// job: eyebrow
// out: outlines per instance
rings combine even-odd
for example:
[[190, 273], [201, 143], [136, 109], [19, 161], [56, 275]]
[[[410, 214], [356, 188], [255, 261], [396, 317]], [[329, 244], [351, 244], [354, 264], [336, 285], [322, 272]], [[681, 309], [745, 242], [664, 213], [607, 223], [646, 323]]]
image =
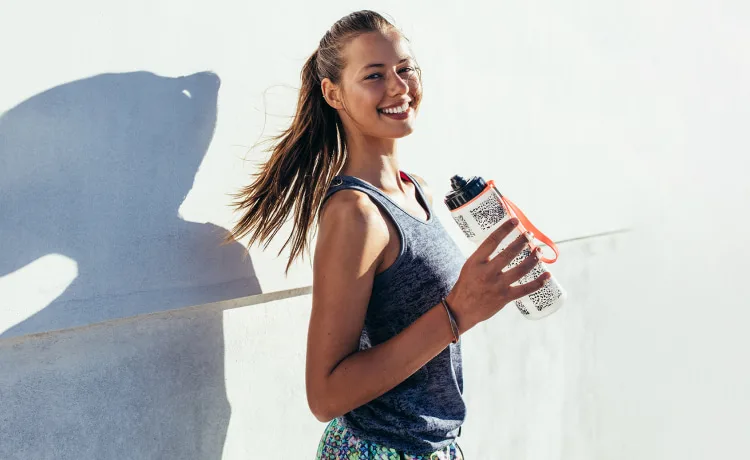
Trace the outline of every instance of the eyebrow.
[[[373, 63], [367, 65], [363, 67], [363, 70], [379, 67], [385, 67], [385, 64], [379, 63]], [[398, 64], [401, 64], [410, 60], [411, 60], [411, 57], [405, 57], [398, 62]]]

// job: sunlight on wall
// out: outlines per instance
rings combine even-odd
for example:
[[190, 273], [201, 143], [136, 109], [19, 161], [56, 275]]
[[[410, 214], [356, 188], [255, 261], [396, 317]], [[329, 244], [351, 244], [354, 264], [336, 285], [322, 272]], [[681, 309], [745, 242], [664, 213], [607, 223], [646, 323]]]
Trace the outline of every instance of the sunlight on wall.
[[48, 254], [7, 275], [0, 278], [0, 291], [4, 295], [2, 323], [0, 321], [0, 335], [17, 324], [42, 310], [50, 304], [69, 287], [78, 275], [78, 265], [75, 260], [60, 254]]

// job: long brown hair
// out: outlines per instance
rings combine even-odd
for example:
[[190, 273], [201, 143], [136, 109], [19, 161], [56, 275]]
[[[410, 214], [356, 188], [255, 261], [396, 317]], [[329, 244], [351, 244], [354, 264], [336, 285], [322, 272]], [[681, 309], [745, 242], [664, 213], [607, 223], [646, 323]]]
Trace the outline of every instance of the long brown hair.
[[301, 70], [301, 84], [296, 111], [290, 126], [279, 135], [272, 138], [273, 144], [270, 157], [253, 176], [255, 180], [234, 195], [233, 208], [244, 213], [226, 240], [239, 239], [250, 234], [250, 245], [258, 241], [265, 242], [264, 249], [293, 213], [293, 229], [279, 253], [291, 243], [291, 254], [286, 267], [287, 274], [293, 262], [309, 248], [309, 234], [313, 228], [322, 202], [330, 183], [343, 167], [346, 159], [346, 142], [343, 124], [336, 110], [324, 100], [320, 82], [327, 77], [334, 83], [339, 83], [344, 65], [343, 50], [351, 40], [364, 33], [397, 30], [389, 21], [375, 11], [363, 10], [348, 15], [335, 22], [321, 40], [318, 48], [308, 59]]

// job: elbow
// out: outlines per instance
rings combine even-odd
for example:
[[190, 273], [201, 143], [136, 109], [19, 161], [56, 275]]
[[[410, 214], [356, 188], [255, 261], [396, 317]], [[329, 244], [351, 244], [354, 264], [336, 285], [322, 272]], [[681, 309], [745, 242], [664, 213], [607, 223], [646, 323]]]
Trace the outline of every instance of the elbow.
[[327, 423], [334, 419], [337, 415], [331, 410], [328, 404], [324, 403], [323, 398], [313, 397], [308, 394], [308, 405], [310, 410], [317, 420], [323, 423]]
[[329, 422], [341, 414], [338, 414], [333, 407], [332, 401], [331, 401], [321, 392], [317, 392], [308, 390], [307, 395], [307, 400], [309, 409], [318, 421], [325, 423]]
[[335, 418], [327, 413], [317, 411], [313, 411], [313, 414], [318, 421], [324, 423], [328, 423]]

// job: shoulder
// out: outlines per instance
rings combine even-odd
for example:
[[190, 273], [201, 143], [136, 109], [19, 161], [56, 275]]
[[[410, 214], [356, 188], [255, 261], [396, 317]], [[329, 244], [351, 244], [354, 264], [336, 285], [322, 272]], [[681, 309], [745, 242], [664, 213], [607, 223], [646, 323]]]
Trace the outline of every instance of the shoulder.
[[320, 224], [322, 225], [340, 222], [348, 222], [356, 226], [364, 226], [377, 225], [382, 219], [379, 209], [366, 193], [355, 190], [341, 190], [330, 197], [325, 203], [320, 212]]
[[422, 177], [412, 173], [410, 173], [410, 176], [414, 178], [419, 184], [431, 205], [432, 207], [433, 201], [432, 192], [429, 186], [426, 182]]
[[318, 242], [327, 245], [334, 245], [338, 250], [365, 252], [369, 254], [375, 253], [379, 255], [388, 243], [389, 233], [387, 225], [377, 205], [363, 192], [355, 190], [341, 190], [330, 197], [324, 204], [320, 212], [318, 225], [319, 235]]

